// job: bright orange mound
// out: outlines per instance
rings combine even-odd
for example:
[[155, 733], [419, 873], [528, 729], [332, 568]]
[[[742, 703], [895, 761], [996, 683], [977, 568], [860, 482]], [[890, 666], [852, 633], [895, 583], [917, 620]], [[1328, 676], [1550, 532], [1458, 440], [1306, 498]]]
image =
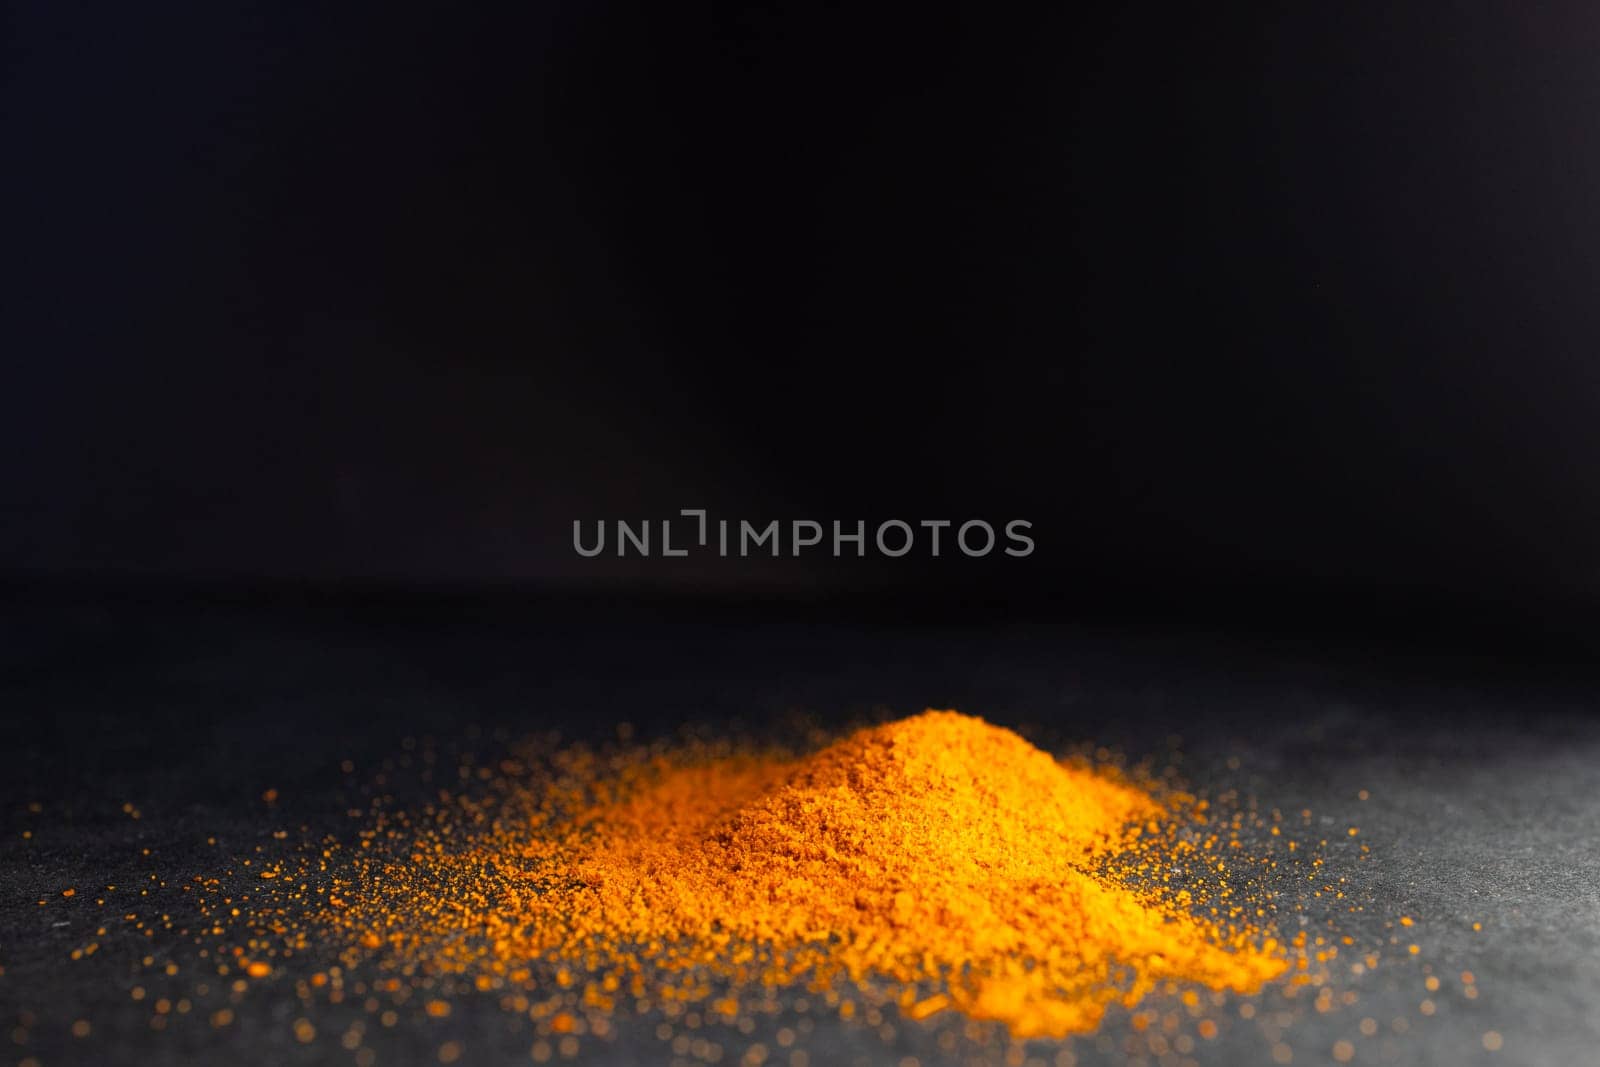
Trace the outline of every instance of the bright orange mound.
[[[1052, 758], [1011, 732], [953, 712], [932, 712], [854, 733], [807, 757], [686, 747], [598, 754], [582, 749], [536, 752], [482, 775], [486, 792], [447, 793], [420, 813], [385, 813], [365, 831], [352, 868], [335, 875], [315, 932], [293, 932], [296, 951], [312, 938], [343, 937], [346, 968], [374, 960], [397, 983], [447, 981], [499, 992], [520, 1011], [552, 1011], [565, 991], [577, 998], [597, 1034], [605, 1015], [631, 1004], [677, 1008], [714, 999], [724, 1014], [747, 992], [760, 1001], [849, 979], [874, 1002], [898, 1001], [913, 1019], [945, 1007], [1006, 1024], [1014, 1037], [1063, 1036], [1095, 1029], [1111, 1004], [1132, 1005], [1155, 988], [1253, 991], [1286, 969], [1285, 952], [1247, 919], [1193, 798], [1160, 794], [1111, 769]], [[1159, 887], [1177, 867], [1193, 870], [1181, 891]]]
[[566, 876], [586, 889], [566, 903], [560, 934], [541, 946], [552, 951], [671, 943], [679, 957], [715, 971], [744, 944], [803, 955], [813, 966], [836, 966], [855, 978], [943, 988], [951, 1005], [976, 1017], [1004, 1021], [1016, 1036], [1062, 1036], [1095, 1028], [1110, 1003], [1132, 1004], [1160, 982], [1186, 983], [1251, 992], [1286, 968], [1273, 943], [1250, 930], [1229, 931], [1096, 872], [1096, 861], [1132, 850], [1170, 847], [1165, 837], [1145, 833], [1173, 815], [1146, 791], [1105, 771], [1057, 761], [1013, 733], [953, 712], [932, 712], [856, 733], [800, 761], [753, 757], [664, 765], [645, 783], [582, 814], [588, 831], [566, 860]]

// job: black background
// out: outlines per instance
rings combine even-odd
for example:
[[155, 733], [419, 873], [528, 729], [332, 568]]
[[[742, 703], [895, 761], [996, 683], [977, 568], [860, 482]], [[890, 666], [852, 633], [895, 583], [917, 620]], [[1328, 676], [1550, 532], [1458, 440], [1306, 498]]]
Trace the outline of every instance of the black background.
[[[1103, 9], [840, 5], [211, 3], [7, 4], [0, 33], [0, 1005], [16, 1048], [47, 1063], [350, 1063], [331, 1042], [354, 1003], [318, 1018], [321, 1044], [294, 1042], [287, 989], [319, 965], [304, 953], [226, 1029], [158, 1034], [127, 991], [146, 940], [119, 926], [93, 964], [67, 962], [83, 928], [56, 921], [60, 888], [142, 881], [152, 850], [174, 884], [243, 855], [280, 824], [345, 830], [347, 771], [368, 776], [409, 736], [486, 748], [526, 734], [660, 737], [689, 722], [743, 736], [800, 717], [831, 728], [935, 706], [977, 713], [1041, 742], [1093, 739], [1137, 757], [1182, 752], [1194, 788], [1362, 828], [1324, 871], [1367, 903], [1361, 917], [1286, 869], [1273, 892], [1375, 944], [1396, 915], [1417, 915], [1423, 965], [1479, 975], [1480, 1001], [1443, 989], [1436, 1020], [1417, 1015], [1421, 974], [1398, 968], [1363, 979], [1361, 1012], [1416, 1022], [1395, 1063], [1581, 1062], [1600, 1039], [1595, 767], [1600, 749], [1600, 359], [1600, 18], [1589, 4], [1106, 5]], [[580, 558], [572, 521], [663, 519], [697, 506], [732, 521], [1030, 520], [1037, 549], [1029, 558]], [[527, 1063], [525, 1034], [497, 1047], [498, 997], [484, 995], [451, 1016], [474, 1062]], [[378, 1034], [382, 1063], [434, 1062], [442, 1030], [423, 1016]], [[1318, 1062], [1353, 1025], [1300, 999], [1294, 1062]], [[661, 1045], [645, 1021], [595, 1054], [655, 1063]], [[822, 1027], [812, 1062], [845, 1062], [863, 1031]], [[1266, 1062], [1269, 1045], [1240, 1030], [1217, 1062]], [[904, 1051], [937, 1061], [930, 1030], [903, 1029]]]
[[[6, 388], [0, 392], [0, 561], [11, 578], [541, 588], [646, 584], [684, 593], [851, 596], [924, 603], [982, 594], [1006, 612], [1313, 622], [1490, 618], [1566, 632], [1597, 591], [1600, 330], [1594, 298], [1600, 230], [1600, 24], [1583, 5], [1290, 5], [1278, 12], [1186, 6], [1101, 11], [575, 3], [515, 5], [13, 5], [5, 50]], [[663, 518], [697, 505], [732, 519], [1029, 519], [1039, 548], [1029, 560], [750, 561], [580, 558], [570, 549], [572, 520]]]

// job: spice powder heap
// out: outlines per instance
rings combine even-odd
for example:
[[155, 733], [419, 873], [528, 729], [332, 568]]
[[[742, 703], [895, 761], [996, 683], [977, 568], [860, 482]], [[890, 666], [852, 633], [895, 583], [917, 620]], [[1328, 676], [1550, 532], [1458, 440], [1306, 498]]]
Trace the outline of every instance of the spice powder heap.
[[[1204, 805], [1088, 761], [1054, 758], [1011, 732], [955, 712], [931, 711], [849, 735], [808, 756], [660, 749], [611, 758], [570, 750], [492, 803], [452, 798], [419, 825], [397, 815], [372, 832], [372, 841], [405, 847], [366, 851], [356, 870], [338, 875], [316, 925], [349, 938], [346, 966], [375, 961], [402, 974], [461, 975], [479, 988], [536, 987], [532, 969], [556, 966], [562, 986], [584, 975], [584, 1006], [604, 1012], [623, 996], [694, 1002], [746, 988], [827, 987], [840, 978], [876, 988], [915, 1019], [947, 1007], [1007, 1026], [1014, 1038], [1061, 1037], [1094, 1030], [1113, 1003], [1131, 1008], [1152, 989], [1254, 992], [1289, 968], [1289, 949], [1249, 920], [1218, 873], [1205, 900], [1162, 881], [1191, 845]], [[374, 894], [374, 884], [406, 889]]]

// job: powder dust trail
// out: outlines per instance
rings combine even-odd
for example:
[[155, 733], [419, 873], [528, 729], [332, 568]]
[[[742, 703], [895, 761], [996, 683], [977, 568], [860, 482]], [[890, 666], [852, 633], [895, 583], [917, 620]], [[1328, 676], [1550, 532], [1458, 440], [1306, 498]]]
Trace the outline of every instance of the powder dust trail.
[[459, 975], [482, 987], [529, 982], [533, 963], [560, 964], [563, 979], [584, 975], [586, 1007], [609, 1010], [626, 997], [693, 1002], [721, 989], [827, 988], [836, 977], [867, 985], [906, 1007], [936, 1005], [1005, 1024], [1014, 1038], [1061, 1037], [1093, 1030], [1113, 1003], [1130, 1009], [1155, 987], [1254, 992], [1289, 968], [1287, 953], [1268, 932], [1217, 906], [1202, 915], [1192, 897], [1136, 888], [1111, 870], [1166, 866], [1194, 848], [1179, 833], [1204, 821], [1191, 797], [1156, 792], [1107, 767], [1057, 760], [1009, 731], [955, 712], [933, 711], [848, 735], [810, 756], [682, 750], [638, 751], [604, 759], [587, 752], [557, 753], [541, 781], [525, 780], [492, 802], [459, 802], [439, 808], [424, 827], [383, 826], [375, 839], [390, 843], [333, 890], [313, 936], [349, 939], [348, 965], [375, 954], [394, 970]]

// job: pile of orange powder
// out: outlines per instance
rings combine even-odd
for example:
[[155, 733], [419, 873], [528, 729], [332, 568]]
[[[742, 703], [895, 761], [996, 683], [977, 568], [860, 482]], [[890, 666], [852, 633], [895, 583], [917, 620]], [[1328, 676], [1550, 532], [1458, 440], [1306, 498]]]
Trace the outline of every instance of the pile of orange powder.
[[[299, 940], [343, 939], [345, 970], [368, 967], [451, 986], [516, 991], [513, 1007], [538, 1015], [544, 986], [568, 992], [548, 1030], [605, 1033], [607, 1015], [638, 1003], [738, 1012], [738, 997], [857, 988], [915, 1020], [947, 1010], [1005, 1025], [1014, 1039], [1092, 1032], [1112, 1005], [1132, 1008], [1153, 989], [1175, 994], [1253, 993], [1288, 969], [1293, 948], [1276, 942], [1258, 913], [1233, 899], [1224, 867], [1205, 841], [1205, 806], [1194, 798], [1087, 759], [1057, 759], [1007, 730], [955, 712], [930, 711], [848, 735], [809, 754], [666, 745], [601, 754], [573, 749], [501, 765], [488, 797], [446, 796], [421, 816], [388, 813], [372, 825], [353, 865], [339, 864], [330, 886], [314, 890], [315, 920]], [[1201, 873], [1176, 885], [1169, 875], [1180, 866]]]

